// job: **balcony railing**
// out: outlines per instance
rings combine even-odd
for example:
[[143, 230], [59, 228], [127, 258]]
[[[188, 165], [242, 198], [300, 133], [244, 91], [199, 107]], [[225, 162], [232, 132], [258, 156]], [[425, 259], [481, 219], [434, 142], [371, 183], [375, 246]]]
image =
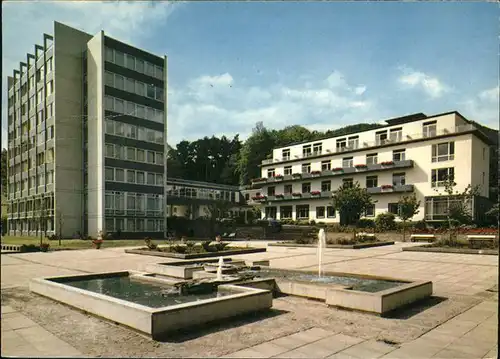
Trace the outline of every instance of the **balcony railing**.
[[265, 178], [260, 178], [253, 180], [252, 185], [270, 184], [293, 181], [314, 178], [321, 178], [337, 176], [351, 175], [357, 173], [362, 173], [407, 168], [411, 168], [415, 165], [412, 160], [405, 160], [401, 161], [392, 161], [374, 164], [367, 164], [366, 167], [359, 168], [355, 167], [349, 167], [337, 168], [321, 171], [313, 171], [310, 173], [297, 173], [290, 175], [281, 176], [281, 175]]
[[377, 139], [374, 141], [368, 141], [352, 146], [340, 147], [299, 155], [289, 156], [285, 158], [266, 159], [262, 161], [262, 165], [267, 165], [275, 163], [280, 163], [300, 159], [304, 159], [322, 156], [331, 154], [332, 155], [350, 151], [370, 149], [370, 148], [379, 146], [407, 142], [422, 139], [427, 139], [450, 134], [457, 134], [478, 129], [471, 124], [467, 124], [438, 130], [421, 132], [414, 134], [407, 134], [403, 136], [399, 136], [394, 138], [382, 139]]

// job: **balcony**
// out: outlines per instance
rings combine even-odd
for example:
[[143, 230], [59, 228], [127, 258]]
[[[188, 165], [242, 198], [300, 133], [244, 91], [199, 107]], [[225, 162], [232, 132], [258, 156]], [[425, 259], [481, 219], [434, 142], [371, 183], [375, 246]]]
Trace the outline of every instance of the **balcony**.
[[295, 173], [290, 175], [280, 176], [282, 175], [266, 178], [259, 178], [252, 181], [253, 186], [265, 184], [272, 184], [284, 182], [296, 181], [305, 179], [318, 178], [341, 177], [339, 176], [351, 175], [357, 173], [366, 173], [390, 170], [398, 169], [411, 168], [414, 166], [413, 160], [405, 160], [403, 161], [392, 161], [373, 164], [369, 164], [361, 168], [351, 167], [335, 168], [330, 170], [320, 171], [313, 171], [310, 173]]
[[368, 187], [367, 192], [371, 194], [379, 194], [396, 193], [413, 192], [414, 190], [414, 185], [412, 184], [406, 184], [404, 185], [388, 185], [376, 187], [369, 188]]
[[269, 202], [284, 201], [298, 200], [309, 199], [328, 199], [332, 197], [333, 191], [313, 191], [309, 193], [296, 193], [278, 194], [274, 196], [267, 196], [265, 201]]
[[477, 128], [471, 124], [470, 124], [441, 129], [437, 131], [427, 132], [421, 132], [414, 134], [407, 134], [398, 138], [379, 140], [364, 142], [358, 145], [328, 149], [317, 152], [309, 153], [301, 155], [297, 155], [284, 158], [266, 159], [262, 161], [262, 165], [267, 165], [299, 160], [304, 159], [309, 159], [338, 154], [343, 154], [363, 150], [368, 150], [375, 147], [388, 146], [419, 140], [424, 140], [452, 134], [458, 134], [470, 131], [477, 130]]

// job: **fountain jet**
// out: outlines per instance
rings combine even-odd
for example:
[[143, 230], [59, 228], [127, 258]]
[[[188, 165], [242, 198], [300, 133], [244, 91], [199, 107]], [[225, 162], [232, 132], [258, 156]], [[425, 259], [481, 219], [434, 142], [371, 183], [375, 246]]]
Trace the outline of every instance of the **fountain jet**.
[[221, 281], [223, 279], [222, 276], [222, 271], [224, 263], [223, 257], [219, 257], [217, 272], [217, 280]]

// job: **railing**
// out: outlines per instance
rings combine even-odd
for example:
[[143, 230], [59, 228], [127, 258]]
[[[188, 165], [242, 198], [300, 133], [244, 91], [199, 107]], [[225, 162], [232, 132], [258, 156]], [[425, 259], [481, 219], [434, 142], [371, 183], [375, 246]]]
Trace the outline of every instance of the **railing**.
[[304, 159], [329, 154], [336, 154], [349, 151], [367, 149], [378, 146], [399, 143], [404, 143], [410, 141], [427, 138], [431, 138], [454, 133], [456, 134], [477, 129], [471, 124], [470, 124], [432, 131], [425, 131], [414, 134], [408, 134], [404, 136], [397, 136], [396, 138], [380, 139], [373, 141], [365, 141], [358, 145], [334, 148], [300, 155], [289, 156], [285, 158], [266, 159], [262, 161], [262, 165], [269, 165], [269, 164], [285, 162], [298, 159]]

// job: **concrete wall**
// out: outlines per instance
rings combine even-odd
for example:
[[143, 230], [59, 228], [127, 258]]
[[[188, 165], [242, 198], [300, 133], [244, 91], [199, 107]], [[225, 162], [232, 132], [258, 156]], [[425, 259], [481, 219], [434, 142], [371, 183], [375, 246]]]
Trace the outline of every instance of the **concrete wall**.
[[82, 112], [83, 90], [82, 81], [83, 75], [82, 58], [90, 35], [55, 22], [54, 29], [54, 88], [55, 100], [54, 104], [55, 124], [55, 176], [54, 180], [55, 188], [55, 214], [54, 223], [56, 233], [60, 233], [59, 225], [62, 224], [62, 235], [69, 238], [77, 231], [82, 231], [83, 201], [82, 193], [83, 183], [82, 177], [83, 165]]
[[104, 94], [103, 78], [104, 56], [104, 33], [101, 31], [88, 42], [87, 47], [88, 99], [88, 143], [87, 147], [88, 155], [88, 182], [87, 191], [88, 201], [87, 205], [88, 215], [88, 234], [94, 236], [104, 228], [104, 160], [103, 152], [104, 142]]
[[490, 150], [489, 146], [484, 143], [480, 140], [474, 136], [471, 136], [471, 145], [472, 151], [471, 158], [472, 158], [470, 170], [471, 174], [471, 185], [473, 186], [480, 185], [479, 191], [481, 196], [488, 197], [489, 193], [490, 157]]

